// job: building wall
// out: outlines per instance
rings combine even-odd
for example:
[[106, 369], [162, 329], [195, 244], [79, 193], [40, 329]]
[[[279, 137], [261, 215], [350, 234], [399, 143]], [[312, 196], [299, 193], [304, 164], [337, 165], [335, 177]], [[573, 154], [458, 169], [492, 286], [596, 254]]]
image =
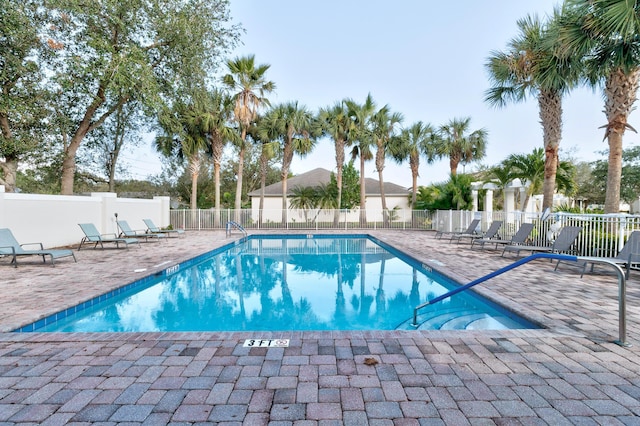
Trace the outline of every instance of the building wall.
[[[274, 222], [278, 223], [282, 222], [282, 201], [281, 197], [265, 197], [263, 211], [263, 222]], [[382, 202], [381, 197], [366, 197], [366, 208], [369, 213], [367, 219], [371, 221], [382, 221]], [[386, 196], [387, 209], [393, 210], [397, 207], [399, 213], [403, 211], [410, 215], [411, 213], [408, 196]], [[255, 197], [251, 197], [252, 220], [257, 223], [259, 219], [259, 214], [260, 196]], [[305, 222], [305, 216], [303, 211], [289, 209], [288, 216], [289, 221]], [[359, 210], [357, 207], [342, 218], [347, 221], [359, 221]], [[309, 211], [307, 213], [307, 220], [312, 219], [316, 213]], [[318, 217], [318, 220], [332, 220], [332, 215], [331, 218]], [[290, 208], [290, 199], [288, 199], [288, 205]]]
[[156, 197], [152, 200], [119, 198], [113, 193], [93, 193], [89, 196], [70, 196], [10, 193], [0, 192], [0, 228], [9, 228], [20, 243], [41, 242], [45, 248], [57, 247], [78, 244], [84, 235], [78, 225], [80, 223], [94, 223], [101, 233], [117, 233], [116, 212], [119, 220], [126, 220], [133, 229], [146, 229], [141, 219], [151, 218], [157, 226], [167, 226], [169, 222], [169, 197]]

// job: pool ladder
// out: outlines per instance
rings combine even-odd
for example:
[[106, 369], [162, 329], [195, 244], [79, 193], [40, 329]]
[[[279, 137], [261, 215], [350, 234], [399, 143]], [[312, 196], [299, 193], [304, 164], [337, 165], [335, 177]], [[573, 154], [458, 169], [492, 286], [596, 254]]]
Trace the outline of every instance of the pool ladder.
[[244, 236], [248, 235], [246, 231], [243, 226], [238, 223], [234, 221], [228, 221], [226, 224], [226, 235], [228, 238], [231, 234], [232, 229], [235, 228], [242, 232]]
[[410, 325], [415, 328], [419, 327], [417, 320], [419, 310], [427, 306], [434, 304], [477, 285], [488, 280], [534, 260], [543, 258], [553, 260], [572, 261], [570, 262], [585, 261], [591, 263], [597, 263], [609, 265], [615, 269], [618, 276], [618, 293], [619, 315], [619, 339], [613, 342], [621, 346], [627, 347], [631, 346], [626, 340], [626, 281], [625, 274], [621, 267], [613, 262], [600, 258], [566, 255], [562, 254], [542, 253], [537, 253], [521, 259], [509, 265], [477, 279], [467, 284], [457, 288], [415, 307], [413, 311], [413, 321]]

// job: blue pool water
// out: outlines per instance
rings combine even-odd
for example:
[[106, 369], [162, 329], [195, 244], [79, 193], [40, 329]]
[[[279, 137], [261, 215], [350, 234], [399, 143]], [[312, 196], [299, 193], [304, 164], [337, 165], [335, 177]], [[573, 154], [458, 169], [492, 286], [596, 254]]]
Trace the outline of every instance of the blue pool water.
[[[204, 331], [373, 330], [413, 329], [410, 324], [415, 306], [455, 288], [456, 284], [409, 257], [368, 236], [252, 236], [166, 270], [154, 277], [150, 277], [16, 331], [113, 332], [158, 331]], [[473, 292], [464, 292], [420, 311], [419, 322], [422, 329], [469, 329], [536, 328], [532, 324], [493, 304], [483, 300]]]

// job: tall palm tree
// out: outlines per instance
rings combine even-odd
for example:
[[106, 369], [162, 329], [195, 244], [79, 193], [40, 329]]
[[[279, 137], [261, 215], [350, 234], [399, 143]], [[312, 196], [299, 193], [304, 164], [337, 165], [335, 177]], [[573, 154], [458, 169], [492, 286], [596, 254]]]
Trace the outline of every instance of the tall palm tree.
[[359, 157], [360, 163], [360, 223], [362, 226], [366, 224], [366, 218], [365, 167], [365, 163], [373, 158], [373, 154], [371, 150], [372, 140], [370, 125], [371, 118], [375, 112], [376, 105], [369, 93], [365, 102], [361, 105], [350, 99], [345, 100], [349, 116], [353, 123], [350, 130], [348, 139], [353, 141], [354, 144], [351, 152], [352, 160]]
[[[556, 172], [558, 163], [558, 153], [562, 132], [562, 97], [577, 83], [577, 68], [575, 62], [557, 55], [555, 32], [547, 30], [548, 26], [535, 17], [530, 15], [518, 21], [519, 35], [510, 41], [507, 52], [493, 52], [486, 65], [493, 86], [486, 92], [485, 101], [494, 106], [503, 107], [509, 102], [521, 102], [527, 99], [527, 95], [536, 96], [538, 101], [540, 121], [543, 129], [543, 140], [545, 151], [545, 166], [543, 190], [543, 208], [552, 208], [553, 196], [555, 189]], [[554, 19], [558, 20], [558, 15], [554, 15], [550, 25], [554, 25]]]
[[269, 162], [276, 158], [279, 147], [279, 142], [269, 139], [264, 133], [263, 126], [265, 125], [264, 120], [258, 116], [257, 125], [251, 128], [250, 134], [255, 143], [260, 146], [260, 157], [259, 161], [260, 171], [260, 188], [259, 211], [259, 224], [262, 225], [263, 221], [263, 216], [265, 193], [267, 175], [269, 164]]
[[218, 90], [204, 91], [201, 97], [197, 99], [195, 107], [190, 118], [192, 125], [200, 128], [207, 136], [210, 145], [209, 149], [214, 167], [214, 184], [215, 188], [214, 201], [214, 205], [216, 213], [216, 223], [219, 222], [219, 217], [221, 205], [220, 196], [220, 174], [222, 158], [225, 145], [230, 141], [238, 141], [237, 131], [229, 125], [233, 109], [233, 100], [229, 96]]
[[592, 87], [603, 85], [605, 104], [604, 112], [607, 118], [605, 129], [605, 137], [608, 141], [609, 149], [607, 183], [605, 202], [605, 213], [617, 213], [619, 209], [622, 163], [622, 147], [624, 131], [628, 128], [634, 130], [627, 122], [629, 114], [633, 110], [639, 85], [640, 69], [640, 5], [637, 1], [619, 0], [566, 0], [564, 6], [558, 27], [558, 37], [561, 53], [569, 57], [583, 58], [586, 80]]
[[425, 124], [420, 120], [402, 131], [396, 142], [392, 145], [391, 154], [395, 161], [401, 163], [408, 159], [412, 176], [412, 191], [411, 205], [414, 209], [418, 190], [417, 180], [419, 175], [420, 157], [424, 155], [428, 163], [433, 162], [436, 156], [436, 148], [438, 137], [437, 131], [429, 123]]
[[385, 159], [392, 149], [391, 144], [396, 142], [393, 138], [397, 126], [402, 122], [403, 118], [402, 114], [398, 113], [392, 113], [387, 105], [386, 105], [372, 115], [371, 120], [372, 134], [376, 147], [375, 163], [379, 179], [380, 194], [383, 212], [383, 217], [385, 224], [388, 222], [386, 199], [384, 191], [384, 187], [383, 170], [385, 166]]
[[340, 219], [340, 210], [342, 203], [342, 191], [343, 171], [345, 160], [345, 148], [349, 142], [348, 136], [353, 124], [349, 117], [347, 108], [344, 101], [340, 101], [329, 107], [320, 109], [318, 118], [321, 129], [324, 134], [329, 136], [333, 139], [335, 151], [337, 191], [336, 209], [334, 217], [334, 225], [337, 226]]
[[[512, 154], [504, 161], [504, 165], [511, 170], [512, 176], [528, 182], [528, 186], [525, 199], [522, 202], [522, 211], [526, 211], [530, 197], [534, 194], [539, 193], [543, 186], [545, 173], [545, 151], [541, 148], [535, 148], [531, 154]], [[574, 187], [573, 177], [575, 168], [571, 163], [564, 161], [559, 161], [558, 165], [557, 182], [558, 189], [567, 192], [571, 192]]]
[[262, 120], [262, 135], [267, 138], [280, 141], [283, 154], [281, 174], [282, 182], [282, 224], [287, 222], [288, 203], [287, 198], [287, 183], [290, 166], [293, 159], [294, 154], [304, 156], [311, 152], [316, 142], [314, 138], [314, 117], [305, 106], [301, 105], [296, 101], [282, 104], [276, 106], [266, 113]]
[[469, 132], [471, 117], [460, 119], [454, 119], [440, 128], [440, 137], [437, 151], [440, 157], [449, 157], [449, 162], [451, 175], [455, 176], [457, 173], [457, 168], [460, 162], [464, 164], [479, 160], [485, 156], [488, 133], [485, 129], [480, 129]]
[[241, 207], [242, 195], [242, 184], [244, 160], [246, 149], [246, 139], [247, 131], [252, 122], [256, 119], [259, 109], [264, 106], [269, 106], [269, 100], [264, 96], [275, 90], [275, 83], [266, 79], [265, 74], [271, 66], [267, 64], [255, 65], [255, 55], [250, 55], [245, 57], [239, 57], [227, 61], [228, 74], [223, 77], [223, 83], [234, 95], [234, 117], [240, 128], [237, 180], [235, 201], [236, 221], [238, 221]]

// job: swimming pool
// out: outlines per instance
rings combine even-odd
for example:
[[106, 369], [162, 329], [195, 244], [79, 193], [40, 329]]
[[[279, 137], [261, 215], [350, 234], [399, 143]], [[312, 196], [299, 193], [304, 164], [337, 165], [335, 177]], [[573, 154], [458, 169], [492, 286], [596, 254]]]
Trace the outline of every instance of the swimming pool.
[[[155, 331], [259, 331], [320, 330], [377, 330], [414, 329], [410, 324], [414, 307], [459, 285], [373, 237], [358, 235], [307, 235], [267, 236], [253, 235], [181, 264], [173, 266], [156, 275], [127, 285], [117, 290], [24, 327], [15, 331], [114, 332]], [[537, 328], [533, 324], [481, 298], [473, 292], [464, 292], [419, 312], [420, 329], [466, 329]]]

